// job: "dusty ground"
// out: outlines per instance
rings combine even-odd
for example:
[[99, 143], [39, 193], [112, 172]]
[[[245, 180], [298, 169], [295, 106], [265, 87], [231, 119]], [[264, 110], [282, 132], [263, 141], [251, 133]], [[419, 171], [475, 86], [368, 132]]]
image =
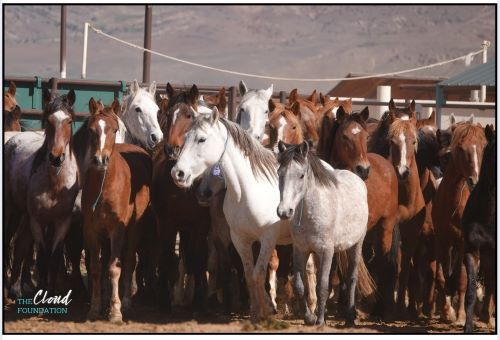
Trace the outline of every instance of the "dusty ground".
[[[342, 321], [328, 317], [326, 326], [321, 328], [305, 326], [302, 320], [278, 317], [272, 322], [265, 323], [255, 326], [251, 325], [247, 318], [239, 315], [225, 316], [216, 313], [194, 316], [182, 311], [177, 311], [170, 316], [162, 315], [154, 308], [139, 307], [135, 309], [136, 315], [120, 324], [115, 324], [105, 321], [87, 322], [84, 317], [89, 306], [81, 303], [71, 305], [68, 315], [48, 318], [35, 316], [23, 317], [16, 314], [13, 303], [4, 307], [4, 333], [97, 333], [101, 332], [112, 333], [184, 333], [247, 332], [286, 332], [303, 333], [314, 332], [339, 333], [462, 333], [462, 327], [443, 323], [436, 318], [429, 320], [421, 320], [413, 322], [398, 322], [388, 323], [376, 322], [358, 318], [356, 328], [342, 328]], [[476, 331], [484, 333], [495, 331], [483, 323], [475, 322]]]

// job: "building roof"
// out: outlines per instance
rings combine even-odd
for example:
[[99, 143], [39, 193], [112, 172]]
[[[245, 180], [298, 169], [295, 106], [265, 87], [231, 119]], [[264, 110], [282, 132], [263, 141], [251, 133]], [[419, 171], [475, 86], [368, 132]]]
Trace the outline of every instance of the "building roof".
[[450, 78], [439, 83], [439, 85], [444, 86], [478, 86], [482, 85], [491, 86], [496, 86], [496, 82], [495, 75], [496, 77], [495, 65], [496, 67], [495, 59], [468, 70]]

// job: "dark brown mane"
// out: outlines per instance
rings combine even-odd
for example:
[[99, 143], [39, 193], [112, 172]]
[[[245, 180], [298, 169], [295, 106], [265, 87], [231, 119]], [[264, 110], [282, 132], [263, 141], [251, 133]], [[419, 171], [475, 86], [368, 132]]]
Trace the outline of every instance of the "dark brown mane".
[[266, 177], [270, 181], [277, 178], [276, 165], [276, 159], [273, 153], [264, 147], [237, 124], [221, 117], [219, 120], [226, 128], [236, 146], [243, 151], [245, 156], [249, 159], [252, 171], [255, 176], [262, 175]]
[[387, 137], [388, 135], [390, 124], [389, 120], [389, 116], [390, 112], [386, 111], [382, 116], [378, 123], [377, 127], [373, 133], [369, 138], [368, 143], [368, 151], [382, 155], [385, 159], [389, 154], [389, 142]]
[[278, 161], [280, 165], [286, 167], [293, 161], [297, 162], [302, 165], [306, 165], [307, 161], [311, 171], [309, 172], [318, 184], [324, 187], [329, 186], [336, 184], [336, 180], [332, 173], [327, 169], [323, 165], [319, 157], [309, 148], [309, 150], [305, 158], [301, 151], [302, 144], [297, 145], [292, 145], [288, 146], [286, 150], [280, 153], [278, 157]]

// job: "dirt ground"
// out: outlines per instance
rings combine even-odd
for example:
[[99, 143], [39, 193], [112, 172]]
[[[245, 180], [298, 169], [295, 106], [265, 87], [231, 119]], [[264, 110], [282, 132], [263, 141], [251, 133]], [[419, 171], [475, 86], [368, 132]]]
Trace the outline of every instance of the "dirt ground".
[[[326, 319], [326, 326], [320, 328], [316, 327], [305, 326], [303, 320], [285, 317], [276, 316], [273, 321], [254, 325], [249, 322], [248, 317], [234, 314], [227, 316], [216, 313], [193, 315], [178, 309], [169, 316], [159, 313], [156, 308], [138, 307], [134, 309], [135, 314], [129, 319], [120, 324], [114, 324], [104, 320], [90, 322], [85, 320], [85, 315], [89, 307], [84, 303], [72, 304], [67, 315], [55, 317], [21, 316], [16, 313], [14, 305], [9, 303], [4, 309], [4, 332], [9, 333], [148, 333], [212, 333], [281, 332], [304, 333], [320, 332], [329, 333], [462, 333], [462, 326], [443, 323], [437, 318], [429, 320], [423, 319], [412, 322], [397, 322], [387, 323], [371, 321], [363, 317], [358, 317], [355, 327], [349, 328], [342, 327], [343, 322], [330, 316]], [[475, 331], [483, 333], [494, 332], [494, 328], [488, 328], [485, 323], [475, 322]]]

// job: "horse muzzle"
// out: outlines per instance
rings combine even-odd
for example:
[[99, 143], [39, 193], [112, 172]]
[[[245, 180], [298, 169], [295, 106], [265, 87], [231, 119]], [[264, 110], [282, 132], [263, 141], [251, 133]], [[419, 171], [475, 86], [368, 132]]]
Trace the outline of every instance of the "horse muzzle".
[[54, 167], [58, 168], [61, 167], [64, 162], [65, 158], [65, 153], [63, 153], [60, 155], [59, 156], [55, 156], [51, 153], [50, 152], [48, 156], [50, 164]]
[[192, 184], [191, 175], [186, 173], [182, 170], [180, 168], [179, 170], [177, 166], [174, 166], [171, 171], [171, 175], [175, 184], [179, 187], [182, 188], [187, 188], [191, 187]]
[[212, 199], [212, 193], [210, 189], [206, 189], [208, 190], [197, 190], [196, 193], [196, 197], [199, 205], [203, 207], [207, 207], [209, 206]]
[[292, 208], [284, 208], [280, 205], [277, 209], [277, 213], [278, 217], [282, 220], [287, 220], [291, 219], [294, 215], [294, 209]]
[[93, 161], [94, 166], [99, 170], [106, 170], [108, 166], [109, 162], [109, 156], [107, 155], [96, 156], [98, 155], [94, 156]]
[[472, 192], [472, 191], [475, 187], [477, 183], [477, 180], [476, 180], [471, 176], [467, 178], [466, 182], [470, 192]]
[[407, 167], [400, 169], [399, 167], [396, 172], [399, 180], [404, 181], [408, 179], [409, 175], [409, 169]]
[[371, 167], [369, 166], [364, 167], [360, 165], [359, 165], [355, 167], [355, 172], [361, 179], [365, 180], [368, 178], [370, 170]]
[[178, 146], [167, 145], [165, 148], [165, 152], [168, 158], [172, 160], [176, 160], [179, 156], [181, 148]]

